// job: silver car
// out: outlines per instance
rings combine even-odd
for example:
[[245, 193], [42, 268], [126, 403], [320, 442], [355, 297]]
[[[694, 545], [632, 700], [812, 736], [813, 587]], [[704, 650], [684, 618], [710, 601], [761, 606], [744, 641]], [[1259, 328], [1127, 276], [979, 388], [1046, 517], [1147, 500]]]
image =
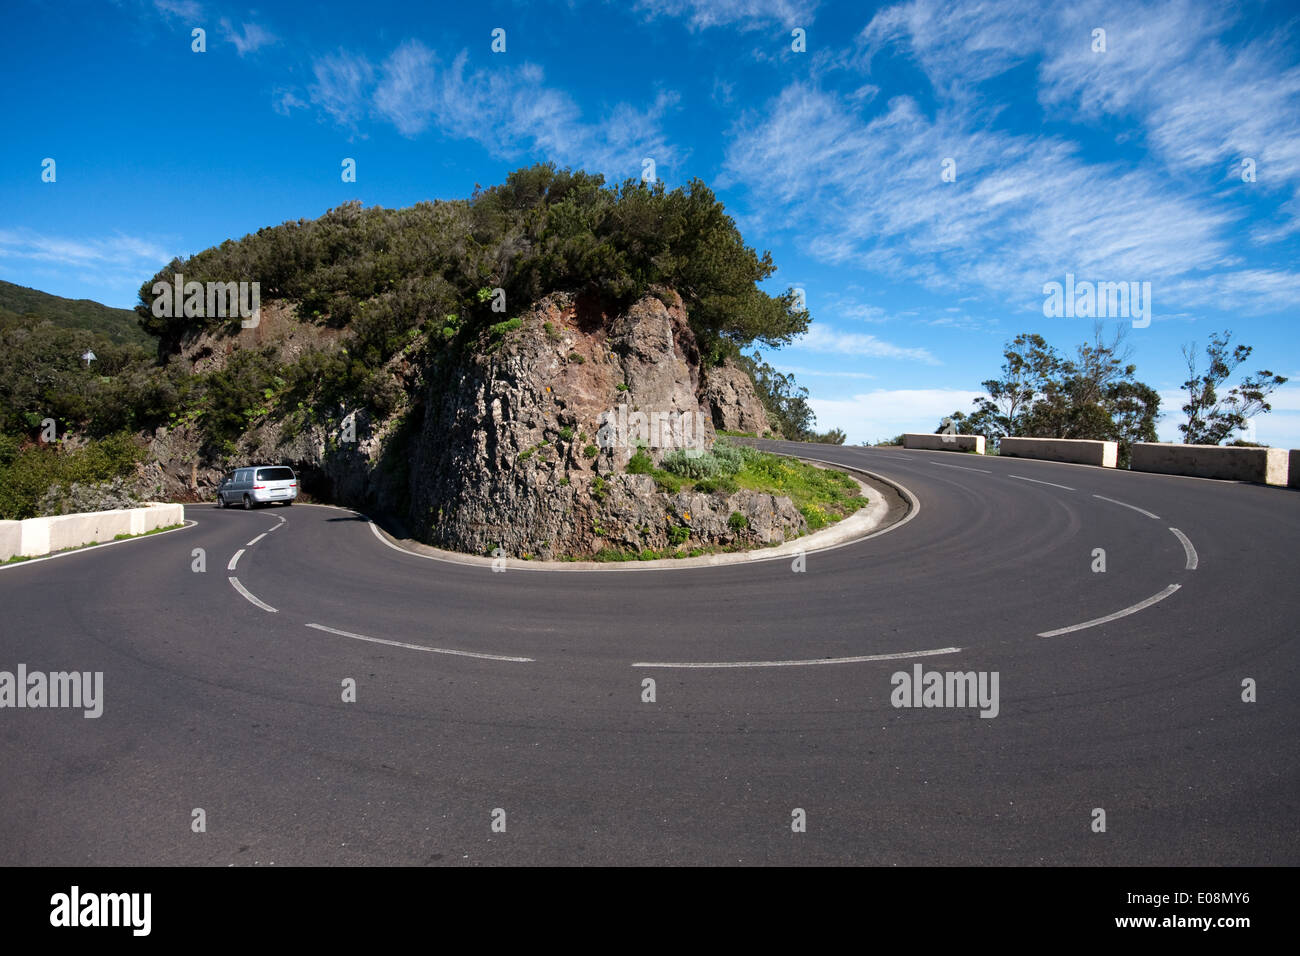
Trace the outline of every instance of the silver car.
[[246, 511], [257, 505], [281, 502], [287, 506], [292, 504], [298, 493], [297, 477], [290, 467], [282, 465], [265, 465], [237, 469], [229, 474], [222, 482], [217, 493], [218, 505], [223, 508], [241, 504]]

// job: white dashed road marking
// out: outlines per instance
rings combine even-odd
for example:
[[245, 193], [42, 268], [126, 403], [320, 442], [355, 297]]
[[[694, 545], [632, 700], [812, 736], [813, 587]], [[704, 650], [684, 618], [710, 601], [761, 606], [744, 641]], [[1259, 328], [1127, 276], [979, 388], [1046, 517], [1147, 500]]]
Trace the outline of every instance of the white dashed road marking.
[[508, 662], [534, 662], [533, 658], [489, 654], [425, 646], [372, 637], [337, 629], [314, 623], [309, 623], [304, 626], [337, 635], [367, 642], [432, 653]]
[[1008, 477], [1050, 486], [1070, 491], [1075, 491], [1076, 489], [1066, 486], [1054, 483], [1026, 477], [1017, 475], [1008, 475]]
[[228, 579], [234, 588], [246, 599], [251, 603], [263, 610], [276, 614], [278, 610], [266, 604], [250, 593], [239, 581], [237, 577], [231, 576]]
[[237, 562], [244, 553], [244, 549], [241, 549], [235, 553], [228, 564], [227, 570], [231, 571], [237, 570], [236, 569]]
[[894, 660], [959, 653], [962, 649], [957, 646], [937, 649], [851, 657], [771, 661], [709, 662], [634, 662], [631, 667], [648, 668], [686, 668], [690, 669], [776, 667], [842, 664]]
[[258, 542], [265, 537], [268, 532], [264, 532], [253, 539], [251, 541], [247, 542], [246, 547], [250, 547], [254, 545]]
[[1171, 584], [1162, 591], [1132, 606], [1106, 616], [1079, 624], [1054, 630], [1038, 633], [1038, 637], [1053, 637], [1089, 628], [1113, 621], [1132, 614], [1151, 606], [1166, 598], [1181, 588], [1179, 584]]
[[1122, 502], [1114, 499], [1099, 495], [1094, 494], [1092, 497], [1125, 507], [1138, 512], [1152, 519], [1160, 520], [1159, 516], [1133, 505]]
[[992, 472], [984, 469], [972, 468], [966, 467], [964, 466], [950, 465], [937, 462], [931, 462], [932, 465], [969, 471], [981, 472], [987, 474], [992, 474]]
[[1180, 540], [1184, 548], [1186, 556], [1186, 570], [1196, 570], [1198, 566], [1198, 556], [1194, 547], [1191, 542], [1183, 532], [1176, 528], [1172, 527], [1168, 529]]

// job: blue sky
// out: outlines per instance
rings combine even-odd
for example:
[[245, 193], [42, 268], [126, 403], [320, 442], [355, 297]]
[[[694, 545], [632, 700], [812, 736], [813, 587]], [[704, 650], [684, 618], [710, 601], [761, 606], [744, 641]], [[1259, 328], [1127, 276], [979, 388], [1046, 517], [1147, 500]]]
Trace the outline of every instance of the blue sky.
[[[1066, 280], [1151, 282], [1154, 321], [1127, 334], [1140, 377], [1166, 395], [1160, 437], [1176, 440], [1185, 364], [1179, 348], [1225, 328], [1256, 349], [1250, 365], [1292, 377], [1255, 425], [1257, 441], [1300, 448], [1300, 350], [1294, 329], [1300, 292], [1300, 16], [1288, 4], [967, 2], [819, 3], [814, 0], [645, 0], [450, 4], [342, 3], [238, 5], [207, 0], [129, 0], [56, 3], [9, 0], [3, 36], [5, 141], [0, 156], [0, 277], [47, 291], [132, 307], [139, 284], [171, 259], [288, 219], [311, 218], [348, 199], [397, 208], [423, 199], [463, 197], [520, 166], [544, 159], [617, 178], [640, 177], [646, 157], [670, 188], [698, 176], [716, 189], [751, 245], [772, 251], [779, 269], [771, 288], [802, 287], [815, 324], [802, 341], [764, 357], [808, 386], [820, 427], [843, 427], [853, 442], [934, 428], [941, 414], [969, 407], [981, 381], [996, 374], [1005, 341], [1033, 330], [1066, 351], [1091, 335], [1091, 319], [1044, 317], [1044, 283]], [[357, 160], [357, 182], [340, 181], [343, 158]], [[206, 53], [191, 52], [193, 27], [206, 30]], [[56, 182], [41, 182], [44, 158], [56, 160]], [[493, 29], [505, 29], [506, 52], [491, 52]], [[795, 52], [794, 30], [803, 30], [807, 50]]]

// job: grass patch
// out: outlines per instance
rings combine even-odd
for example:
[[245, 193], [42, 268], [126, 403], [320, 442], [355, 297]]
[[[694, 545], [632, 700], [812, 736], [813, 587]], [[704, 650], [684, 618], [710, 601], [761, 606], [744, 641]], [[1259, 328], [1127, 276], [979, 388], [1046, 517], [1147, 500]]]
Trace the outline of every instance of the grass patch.
[[788, 496], [809, 522], [810, 530], [815, 530], [849, 516], [867, 505], [867, 500], [856, 481], [843, 471], [819, 468], [808, 463], [742, 446], [740, 452], [744, 463], [732, 478], [738, 487], [783, 496]]
[[[664, 468], [655, 468], [649, 455], [641, 448], [630, 458], [627, 469], [630, 474], [651, 474], [660, 490], [673, 495], [683, 489], [729, 496], [740, 488], [790, 498], [805, 519], [810, 531], [818, 530], [851, 515], [867, 505], [868, 500], [857, 481], [844, 472], [753, 449], [719, 442], [710, 454], [694, 457], [672, 453], [664, 457]], [[597, 561], [622, 561], [693, 557], [708, 554], [750, 550], [750, 544], [741, 541], [733, 545], [696, 547], [685, 553], [681, 548], [689, 538], [689, 528], [676, 526], [669, 531], [670, 548], [621, 551], [607, 546], [589, 559]], [[732, 512], [727, 523], [734, 532], [743, 532], [751, 526], [748, 518], [740, 512]], [[606, 493], [605, 482], [599, 476], [593, 481], [593, 497], [600, 502]]]

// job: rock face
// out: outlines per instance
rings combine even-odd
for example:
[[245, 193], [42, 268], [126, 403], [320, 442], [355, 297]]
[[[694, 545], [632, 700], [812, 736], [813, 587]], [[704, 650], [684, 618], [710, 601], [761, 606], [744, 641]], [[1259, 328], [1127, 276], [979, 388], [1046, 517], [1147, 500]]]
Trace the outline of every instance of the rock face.
[[[707, 385], [701, 379], [699, 355], [681, 299], [671, 291], [661, 291], [613, 313], [595, 299], [555, 293], [469, 350], [397, 356], [388, 369], [404, 389], [405, 403], [387, 419], [374, 420], [362, 408], [351, 418], [354, 439], [338, 419], [329, 424], [266, 422], [241, 438], [235, 459], [195, 469], [196, 441], [185, 428], [158, 431], [140, 480], [163, 485], [169, 494], [211, 497], [225, 467], [254, 462], [289, 462], [299, 471], [305, 489], [327, 500], [397, 516], [419, 540], [455, 551], [547, 559], [587, 557], [605, 549], [632, 550], [774, 544], [806, 532], [806, 521], [788, 498], [742, 490], [730, 495], [661, 491], [652, 475], [625, 472], [639, 445], [657, 465], [673, 449], [704, 450], [714, 442], [718, 407], [725, 427], [763, 434], [767, 422], [745, 372], [734, 367], [717, 369]], [[272, 326], [263, 333], [292, 348], [308, 338], [272, 307]], [[199, 341], [185, 344], [195, 361], [219, 361], [229, 344]]]
[[[778, 543], [805, 530], [805, 521], [788, 499], [743, 491], [729, 496], [659, 492], [652, 476], [622, 471], [641, 441], [656, 464], [669, 450], [712, 446], [713, 424], [702, 407], [698, 352], [679, 297], [666, 293], [641, 299], [622, 314], [606, 315], [597, 303], [559, 294], [541, 301], [497, 352], [473, 357], [456, 389], [430, 388], [420, 437], [414, 444], [411, 517], [424, 541], [458, 550], [551, 558], [592, 554], [603, 549], [661, 549], [673, 544]], [[733, 511], [746, 515], [748, 527], [738, 531], [728, 523]]]
[[710, 410], [713, 425], [719, 430], [751, 433], [758, 437], [764, 437], [771, 429], [766, 411], [757, 395], [752, 381], [745, 371], [728, 360], [723, 365], [708, 370], [705, 394], [705, 400]]

